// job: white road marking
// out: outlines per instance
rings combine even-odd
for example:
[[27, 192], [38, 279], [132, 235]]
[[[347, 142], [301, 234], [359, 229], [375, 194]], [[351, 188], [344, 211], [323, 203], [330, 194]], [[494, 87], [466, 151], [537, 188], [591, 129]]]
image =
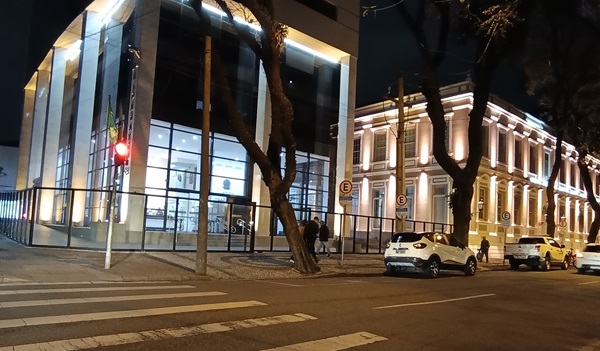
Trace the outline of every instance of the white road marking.
[[290, 283], [277, 282], [275, 281], [261, 280], [257, 280], [254, 282], [259, 282], [275, 284], [280, 285], [295, 287], [301, 287], [305, 285], [292, 284]]
[[68, 323], [103, 320], [152, 316], [172, 314], [217, 310], [238, 308], [259, 306], [263, 306], [267, 304], [257, 301], [241, 301], [235, 302], [194, 305], [145, 309], [108, 312], [102, 312], [79, 314], [50, 316], [34, 317], [19, 319], [0, 320], [0, 329], [30, 326], [35, 325], [42, 325]]
[[61, 293], [84, 292], [99, 292], [114, 291], [118, 291], [145, 290], [173, 289], [194, 288], [194, 286], [186, 285], [167, 285], [165, 286], [136, 286], [132, 287], [128, 286], [110, 287], [82, 288], [70, 288], [48, 289], [15, 290], [0, 290], [0, 295], [9, 295], [30, 294], [53, 293]]
[[600, 283], [600, 281], [590, 281], [588, 282], [578, 283], [578, 285], [586, 285]]
[[139, 295], [121, 296], [99, 297], [63, 299], [30, 300], [24, 301], [0, 302], [0, 308], [28, 307], [37, 306], [72, 304], [109, 302], [122, 301], [136, 301], [141, 300], [166, 299], [197, 297], [216, 296], [227, 295], [226, 293], [213, 291], [207, 292], [182, 293], [166, 294]]
[[0, 283], [0, 287], [13, 286], [41, 286], [64, 285], [89, 285], [112, 284], [155, 284], [159, 283], [162, 284], [170, 282], [168, 281], [105, 281], [99, 281], [77, 282], [72, 281], [70, 282], [33, 282], [25, 280], [11, 280]]
[[359, 332], [357, 333], [350, 334], [318, 340], [317, 340], [269, 349], [262, 351], [331, 351], [342, 350], [387, 340], [387, 338], [366, 332]]
[[316, 319], [316, 317], [300, 313], [290, 315], [283, 315], [268, 317], [218, 323], [212, 323], [188, 327], [170, 328], [137, 332], [89, 337], [78, 339], [68, 339], [49, 342], [30, 344], [0, 347], [0, 351], [31, 350], [53, 351], [58, 350], [79, 350], [95, 348], [105, 346], [111, 346], [128, 344], [147, 341], [186, 337], [195, 335], [230, 331], [250, 328], [276, 325], [280, 324], [302, 322]]
[[457, 298], [441, 300], [422, 302], [412, 303], [393, 305], [387, 306], [375, 307], [372, 309], [383, 309], [414, 306], [422, 305], [437, 304], [442, 303], [459, 301], [493, 296], [497, 295], [495, 294], [483, 294], [481, 295], [469, 296]]

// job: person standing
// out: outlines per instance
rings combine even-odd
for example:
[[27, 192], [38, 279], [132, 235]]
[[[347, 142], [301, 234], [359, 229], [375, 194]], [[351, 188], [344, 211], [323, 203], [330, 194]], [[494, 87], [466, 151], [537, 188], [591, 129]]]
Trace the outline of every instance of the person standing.
[[319, 218], [315, 216], [312, 221], [308, 221], [305, 227], [304, 232], [304, 240], [310, 255], [315, 259], [315, 263], [319, 261], [315, 251], [315, 243], [317, 238], [319, 234]]
[[488, 253], [490, 245], [488, 240], [483, 235], [482, 240], [480, 245], [481, 257], [479, 261], [480, 262], [484, 261], [483, 260], [484, 255], [487, 264], [489, 262]]
[[321, 225], [319, 231], [319, 237], [320, 245], [319, 252], [326, 253], [328, 258], [332, 255], [331, 254], [328, 243], [329, 235], [330, 231], [325, 222], [321, 221]]

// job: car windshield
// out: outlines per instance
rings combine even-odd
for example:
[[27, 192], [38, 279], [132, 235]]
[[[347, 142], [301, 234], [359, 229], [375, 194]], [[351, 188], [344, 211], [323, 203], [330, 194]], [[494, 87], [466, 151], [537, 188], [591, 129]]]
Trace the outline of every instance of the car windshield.
[[526, 237], [528, 238], [523, 238], [519, 239], [518, 243], [521, 244], [542, 244], [544, 243], [544, 239], [542, 238], [532, 238]]
[[391, 240], [391, 242], [397, 243], [400, 242], [415, 242], [419, 240], [423, 237], [423, 233], [406, 232], [404, 233], [398, 233], [394, 234]]
[[600, 253], [600, 245], [592, 245], [590, 246], [586, 246], [584, 250], [584, 252], [587, 252]]

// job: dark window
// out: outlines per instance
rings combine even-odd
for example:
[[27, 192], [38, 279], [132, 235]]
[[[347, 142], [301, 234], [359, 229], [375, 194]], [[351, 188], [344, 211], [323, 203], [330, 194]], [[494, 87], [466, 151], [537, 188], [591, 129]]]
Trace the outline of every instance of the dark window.
[[329, 18], [337, 21], [337, 7], [327, 1], [323, 0], [296, 0], [296, 1]]
[[585, 252], [589, 252], [600, 253], [600, 245], [589, 245], [585, 247], [583, 251]]
[[482, 126], [482, 156], [485, 157], [489, 157], [489, 126]]
[[406, 233], [400, 233], [394, 234], [391, 240], [391, 242], [397, 243], [400, 242], [415, 242], [423, 238], [424, 234], [420, 233], [404, 232]]
[[374, 156], [373, 161], [376, 162], [385, 161], [387, 157], [386, 149], [387, 147], [387, 134], [383, 133], [378, 133], [380, 134], [375, 134], [374, 139]]
[[534, 238], [527, 237], [519, 239], [518, 243], [521, 244], [544, 244], [544, 239], [542, 238]]
[[536, 145], [531, 145], [530, 147], [529, 160], [529, 173], [537, 174], [537, 152]]
[[360, 164], [360, 159], [361, 143], [361, 139], [359, 138], [355, 138], [353, 142], [353, 165]]
[[570, 183], [572, 187], [575, 187], [576, 183], [576, 175], [577, 173], [576, 166], [573, 162], [573, 164], [571, 164], [571, 168]]
[[507, 146], [507, 137], [506, 133], [502, 132], [500, 132], [498, 136], [498, 162], [506, 164], [507, 162], [507, 154], [506, 150]]
[[564, 159], [566, 160], [563, 160], [563, 164], [561, 168], [560, 167], [559, 175], [560, 173], [559, 179], [560, 183], [566, 184], [566, 169], [568, 166], [568, 159]]
[[518, 169], [522, 169], [523, 167], [523, 143], [522, 139], [517, 139], [515, 140], [514, 159], [514, 167]]

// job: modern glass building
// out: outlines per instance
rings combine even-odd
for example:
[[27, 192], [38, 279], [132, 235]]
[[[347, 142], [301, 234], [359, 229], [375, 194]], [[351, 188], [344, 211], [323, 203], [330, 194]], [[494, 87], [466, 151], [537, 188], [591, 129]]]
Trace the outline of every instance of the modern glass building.
[[[88, 247], [102, 243], [108, 217], [111, 185], [117, 183], [116, 214], [116, 244], [180, 248], [191, 247], [198, 227], [202, 122], [203, 109], [209, 108], [211, 113], [209, 233], [214, 234], [243, 235], [252, 231], [257, 237], [271, 238], [284, 235], [283, 229], [269, 209], [269, 197], [258, 170], [234, 135], [216, 85], [211, 86], [211, 102], [203, 101], [204, 39], [197, 14], [187, 0], [95, 0], [65, 29], [25, 88], [24, 111], [20, 142], [17, 190], [37, 188], [23, 211], [33, 223], [32, 243]], [[353, 149], [346, 138], [331, 139], [329, 126], [336, 123], [349, 134], [353, 134], [354, 100], [358, 43], [359, 0], [279, 0], [274, 2], [276, 19], [290, 27], [281, 64], [285, 89], [295, 108], [294, 133], [297, 139], [297, 176], [288, 197], [300, 216], [341, 212], [336, 200], [336, 184], [352, 175], [351, 162], [346, 165]], [[213, 2], [203, 0], [203, 8], [210, 18], [213, 50], [220, 52], [237, 107], [259, 146], [266, 150], [270, 127], [270, 98], [260, 60], [237, 36], [233, 26]], [[112, 111], [123, 136], [131, 144], [131, 158], [127, 165], [114, 174], [107, 122]], [[212, 241], [216, 248], [223, 243]]]

